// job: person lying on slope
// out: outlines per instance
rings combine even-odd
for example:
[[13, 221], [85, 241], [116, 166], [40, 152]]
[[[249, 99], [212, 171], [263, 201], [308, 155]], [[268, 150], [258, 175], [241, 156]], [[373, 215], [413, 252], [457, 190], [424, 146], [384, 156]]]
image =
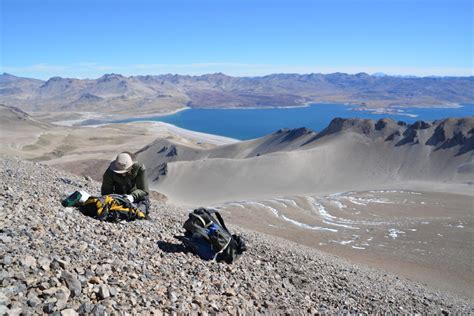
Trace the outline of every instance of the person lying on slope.
[[146, 176], [146, 170], [144, 165], [135, 161], [135, 156], [129, 152], [123, 152], [118, 154], [115, 160], [111, 162], [108, 168], [103, 175], [103, 180], [101, 188], [101, 195], [115, 194], [119, 194], [128, 200], [137, 208], [148, 216], [150, 205], [148, 180]]

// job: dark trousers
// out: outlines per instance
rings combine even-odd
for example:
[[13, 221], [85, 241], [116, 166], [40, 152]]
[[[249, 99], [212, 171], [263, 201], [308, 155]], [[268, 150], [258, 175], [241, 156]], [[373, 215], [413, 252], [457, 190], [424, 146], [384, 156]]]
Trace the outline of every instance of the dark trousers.
[[145, 214], [148, 215], [149, 213], [149, 209], [151, 205], [151, 204], [150, 200], [148, 196], [146, 196], [135, 202], [133, 204], [134, 206]]

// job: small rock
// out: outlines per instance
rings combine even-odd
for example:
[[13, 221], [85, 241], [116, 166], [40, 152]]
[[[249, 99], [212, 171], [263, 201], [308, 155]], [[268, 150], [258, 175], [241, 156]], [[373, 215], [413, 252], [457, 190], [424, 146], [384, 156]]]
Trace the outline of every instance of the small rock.
[[83, 314], [90, 314], [93, 308], [93, 305], [87, 302], [82, 304], [81, 304], [78, 310], [78, 313]]
[[49, 297], [54, 295], [58, 289], [54, 287], [50, 287], [52, 288], [47, 288], [43, 290], [42, 291], [41, 295], [39, 296], [44, 297]]
[[55, 303], [48, 303], [43, 306], [43, 312], [48, 313], [46, 314], [50, 314], [54, 312], [55, 308]]
[[41, 305], [41, 301], [36, 295], [32, 295], [28, 298], [27, 304], [31, 307], [35, 307], [39, 305], [40, 303]]
[[83, 243], [80, 244], [79, 249], [82, 253], [83, 252], [88, 248], [88, 244], [83, 242]]
[[176, 292], [172, 291], [168, 291], [168, 299], [172, 301], [170, 302], [174, 302], [177, 301], [178, 298]]
[[80, 275], [84, 274], [85, 271], [83, 267], [77, 267], [76, 266], [75, 271]]
[[26, 267], [36, 267], [37, 262], [35, 258], [30, 255], [25, 255], [21, 260], [21, 264]]
[[20, 316], [22, 313], [22, 308], [10, 308], [10, 309], [7, 314], [9, 315], [7, 316]]
[[230, 296], [236, 296], [236, 293], [234, 289], [232, 288], [227, 289], [224, 293], [225, 295]]
[[57, 298], [57, 302], [56, 304], [57, 308], [61, 310], [62, 309], [66, 307], [66, 305], [71, 293], [69, 289], [65, 287], [61, 287], [56, 291], [55, 296], [56, 300]]
[[101, 282], [99, 277], [95, 276], [94, 276], [89, 279], [89, 283], [94, 284], [99, 284]]
[[73, 309], [65, 309], [61, 311], [61, 316], [75, 316], [80, 315]]
[[49, 283], [45, 282], [43, 282], [38, 285], [38, 289], [41, 291], [43, 291], [49, 288]]
[[3, 265], [7, 266], [11, 264], [12, 262], [12, 257], [8, 255], [5, 255], [3, 258]]
[[7, 244], [5, 243], [10, 243], [12, 240], [12, 238], [8, 236], [2, 234], [1, 236], [0, 234], [0, 241], [2, 241], [2, 243]]
[[207, 296], [207, 300], [211, 302], [219, 300], [219, 298], [220, 296], [212, 294]]
[[64, 260], [59, 258], [55, 258], [51, 265], [51, 268], [57, 269], [57, 266], [61, 267], [62, 269], [66, 269], [66, 268], [69, 264], [70, 263]]
[[37, 282], [37, 281], [36, 277], [29, 277], [25, 279], [24, 282], [28, 288], [29, 288], [36, 284]]
[[107, 315], [105, 306], [98, 304], [96, 304], [92, 310], [92, 315], [102, 316]]
[[9, 311], [8, 307], [7, 307], [4, 305], [0, 305], [0, 315], [7, 315]]
[[38, 263], [42, 270], [43, 269], [45, 271], [50, 271], [50, 268], [51, 260], [45, 257], [41, 257], [38, 259]]
[[5, 294], [6, 293], [0, 292], [0, 305], [6, 305], [8, 304], [10, 300]]
[[63, 271], [61, 275], [61, 279], [65, 282], [68, 288], [71, 292], [71, 296], [74, 297], [80, 296], [82, 288], [81, 282], [77, 279], [75, 275], [69, 272], [65, 271]]
[[108, 288], [107, 285], [103, 284], [99, 286], [99, 288], [98, 295], [100, 299], [105, 299], [110, 297], [110, 293]]
[[112, 297], [116, 296], [118, 292], [116, 288], [114, 287], [110, 287], [109, 290], [110, 294]]

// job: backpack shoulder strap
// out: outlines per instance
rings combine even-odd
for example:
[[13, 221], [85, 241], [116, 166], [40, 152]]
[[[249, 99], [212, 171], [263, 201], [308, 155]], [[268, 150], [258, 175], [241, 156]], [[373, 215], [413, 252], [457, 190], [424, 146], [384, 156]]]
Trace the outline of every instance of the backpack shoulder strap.
[[206, 227], [206, 223], [204, 219], [199, 215], [193, 212], [194, 213], [190, 213], [189, 216], [190, 217], [196, 218], [197, 219], [201, 222], [203, 227]]
[[218, 211], [214, 211], [214, 213], [218, 220], [220, 224], [226, 231], [226, 232], [230, 234], [230, 233], [226, 226], [222, 217]]
[[222, 217], [218, 211], [214, 209], [201, 209], [206, 212], [210, 215], [213, 216], [214, 214], [219, 223], [226, 231], [226, 232], [230, 234], [230, 233], [226, 226]]

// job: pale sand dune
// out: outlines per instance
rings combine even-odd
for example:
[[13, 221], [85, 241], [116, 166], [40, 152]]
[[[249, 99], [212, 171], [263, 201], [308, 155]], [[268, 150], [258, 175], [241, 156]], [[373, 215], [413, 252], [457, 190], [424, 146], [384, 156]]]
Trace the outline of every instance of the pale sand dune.
[[386, 144], [375, 144], [358, 133], [347, 133], [341, 137], [335, 137], [318, 145], [311, 149], [287, 152], [279, 152], [246, 159], [232, 159], [218, 158], [193, 161], [178, 161], [168, 163], [167, 176], [152, 186], [167, 195], [173, 202], [191, 205], [204, 205], [233, 200], [252, 199], [264, 197], [276, 197], [287, 194], [310, 193], [331, 193], [344, 191], [372, 189], [394, 186], [404, 188], [406, 182], [425, 182], [429, 189], [437, 187], [439, 183], [450, 182], [474, 181], [473, 173], [459, 174], [456, 168], [469, 160], [465, 155], [455, 156], [453, 149], [447, 149], [443, 152], [434, 152], [428, 147], [415, 148], [411, 146], [395, 148]]

